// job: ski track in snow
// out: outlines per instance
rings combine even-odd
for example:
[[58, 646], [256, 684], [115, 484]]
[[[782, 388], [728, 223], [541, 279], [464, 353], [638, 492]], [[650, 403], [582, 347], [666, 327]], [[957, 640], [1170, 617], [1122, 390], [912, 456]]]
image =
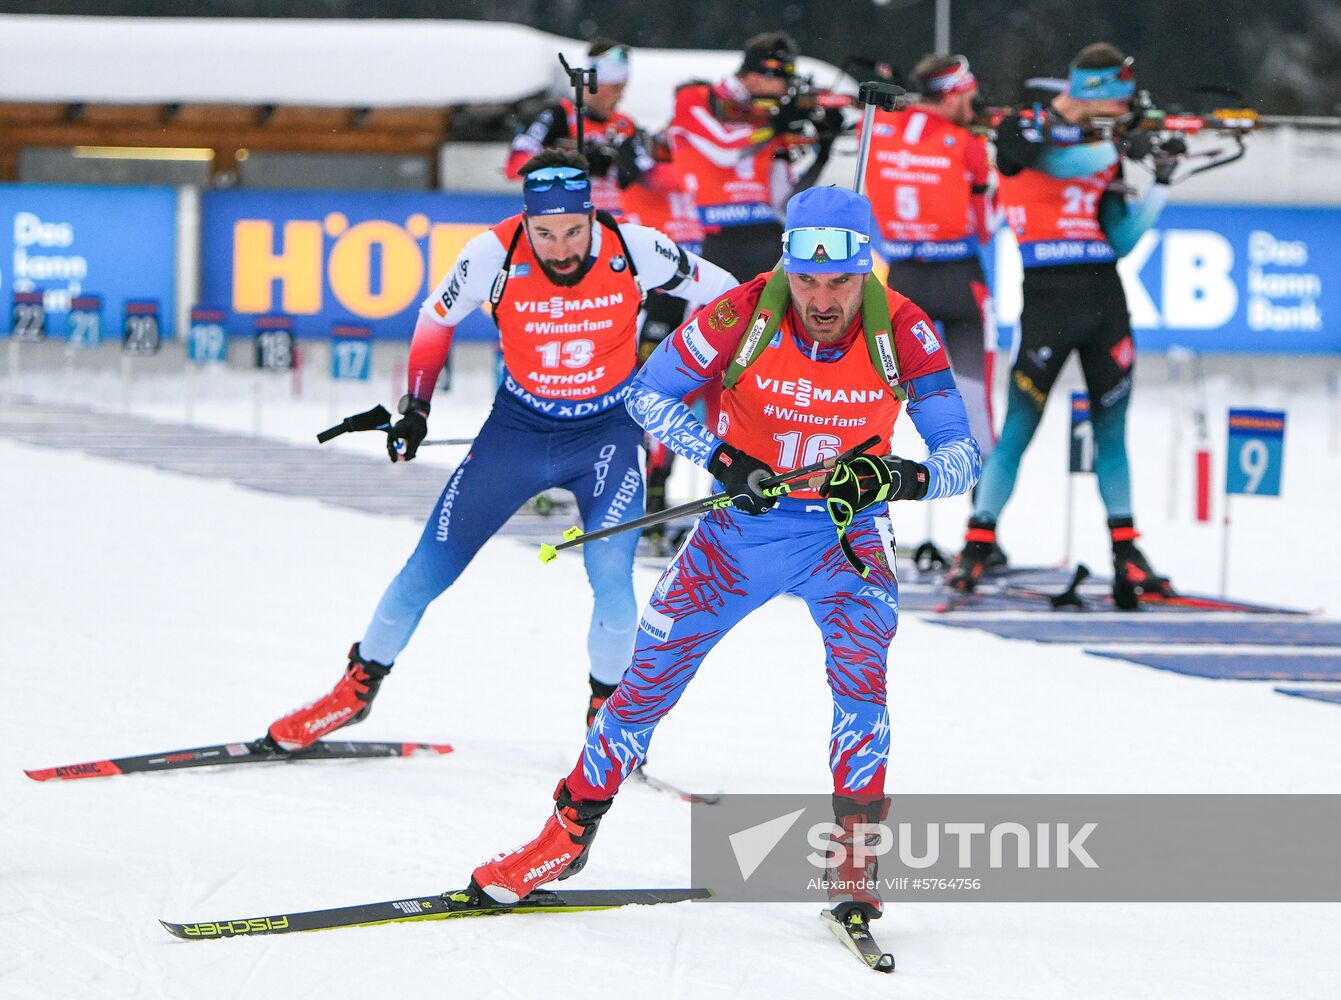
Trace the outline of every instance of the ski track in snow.
[[[580, 751], [588, 596], [580, 559], [540, 567], [532, 544], [495, 540], [433, 608], [356, 738], [452, 741], [455, 754], [399, 760], [272, 765], [36, 785], [20, 769], [256, 736], [279, 713], [328, 689], [384, 586], [410, 552], [421, 526], [409, 518], [382, 517], [0, 438], [0, 580], [11, 709], [0, 744], [0, 998], [357, 998], [454, 992], [483, 997], [528, 997], [558, 989], [595, 997], [839, 996], [884, 987], [914, 998], [1331, 998], [1341, 905], [897, 904], [873, 928], [899, 965], [890, 982], [862, 969], [819, 922], [816, 904], [685, 904], [614, 912], [402, 925], [191, 945], [169, 938], [156, 919], [216, 919], [408, 896], [461, 886], [476, 863], [535, 834], [548, 813], [552, 788]], [[1206, 681], [965, 630], [944, 629], [905, 614], [891, 656], [892, 791], [916, 792], [1338, 792], [1337, 707], [1281, 697], [1270, 683]], [[809, 619], [781, 600], [752, 616], [720, 644], [655, 738], [656, 772], [693, 790], [824, 791], [829, 710], [819, 639]], [[1231, 594], [1338, 612], [1341, 588], [1316, 546], [1331, 524], [1341, 460], [1326, 451], [1327, 398], [1284, 388], [1244, 400], [1213, 384], [1213, 403], [1288, 404], [1285, 499], [1236, 503]], [[688, 884], [688, 805], [634, 783], [606, 820], [580, 887]], [[1166, 416], [1149, 387], [1139, 387], [1131, 431], [1138, 517], [1152, 561], [1186, 590], [1214, 590], [1220, 527], [1165, 517]], [[1003, 521], [1003, 543], [1018, 562], [1045, 562], [1058, 557], [1064, 418], [1054, 403]], [[435, 408], [433, 434], [471, 433], [487, 406], [487, 390], [469, 384]], [[265, 416], [271, 431], [302, 442], [327, 422], [327, 404], [275, 400]], [[1106, 568], [1098, 501], [1085, 481], [1077, 485], [1077, 557]], [[201, 396], [200, 418], [245, 430], [252, 405]], [[936, 504], [934, 538], [953, 549], [967, 504]], [[896, 512], [902, 542], [924, 537], [925, 510]], [[681, 468], [676, 480], [684, 496], [705, 485]], [[143, 403], [137, 411], [175, 419], [173, 405]], [[657, 574], [640, 567], [635, 584], [645, 599]], [[918, 453], [903, 425], [895, 449]], [[369, 437], [340, 445], [376, 451]]]

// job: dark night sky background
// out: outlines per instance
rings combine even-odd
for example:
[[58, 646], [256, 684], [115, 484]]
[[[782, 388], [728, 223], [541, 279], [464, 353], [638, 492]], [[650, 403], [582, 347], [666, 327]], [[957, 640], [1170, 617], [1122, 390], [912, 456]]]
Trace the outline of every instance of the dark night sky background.
[[[987, 97], [996, 102], [1016, 99], [1020, 80], [1033, 75], [1062, 75], [1073, 53], [1092, 40], [1109, 40], [1136, 57], [1137, 81], [1163, 105], [1190, 104], [1189, 88], [1198, 84], [1224, 84], [1242, 91], [1260, 112], [1285, 114], [1341, 114], [1341, 3], [1333, 0], [958, 0], [953, 4], [952, 47], [970, 57]], [[460, 18], [521, 23], [570, 37], [612, 36], [633, 45], [679, 48], [736, 48], [751, 33], [780, 28], [790, 31], [806, 53], [840, 65], [849, 56], [877, 57], [905, 70], [932, 47], [934, 0], [829, 0], [822, 2], [737, 0], [727, 3], [641, 3], [616, 0], [199, 0], [53, 0], [38, 2], [0, 1], [0, 12], [164, 16]]]

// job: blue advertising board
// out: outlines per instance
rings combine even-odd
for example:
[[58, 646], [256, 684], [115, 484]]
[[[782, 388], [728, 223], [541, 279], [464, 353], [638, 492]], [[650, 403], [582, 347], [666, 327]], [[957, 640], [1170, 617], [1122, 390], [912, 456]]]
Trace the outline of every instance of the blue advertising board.
[[[231, 335], [247, 335], [256, 316], [278, 314], [292, 317], [297, 337], [327, 337], [333, 324], [352, 320], [369, 326], [375, 339], [407, 339], [412, 333], [420, 305], [471, 237], [521, 209], [519, 196], [389, 192], [209, 191], [202, 196], [202, 299], [227, 306]], [[457, 328], [457, 337], [489, 340], [497, 335], [490, 319], [478, 311]]]
[[1226, 478], [1226, 493], [1265, 496], [1280, 496], [1283, 466], [1283, 446], [1286, 418], [1286, 412], [1255, 409], [1230, 409], [1228, 415]]
[[1160, 351], [1175, 343], [1202, 352], [1261, 353], [1333, 353], [1341, 351], [1341, 324], [1324, 325], [1324, 317], [1341, 311], [1341, 248], [1335, 236], [1341, 226], [1341, 208], [1179, 205], [1166, 208], [1157, 228], [1145, 236], [1121, 267], [1139, 348]]
[[68, 315], [72, 300], [92, 289], [100, 295], [110, 316], [122, 315], [129, 300], [154, 299], [160, 303], [163, 336], [171, 336], [174, 311], [176, 239], [176, 191], [170, 188], [0, 184], [0, 299], [8, 301], [13, 293], [34, 292], [41, 293], [50, 337], [69, 336]]
[[[1333, 235], [1341, 229], [1341, 208], [1226, 205], [1170, 205], [1129, 255], [1119, 263], [1138, 349], [1162, 352], [1174, 344], [1203, 353], [1341, 353], [1341, 323], [1326, 320], [1341, 313], [1341, 243]], [[1005, 347], [1009, 344], [1019, 312], [1019, 256], [1008, 237], [1000, 237], [996, 246], [994, 289]]]

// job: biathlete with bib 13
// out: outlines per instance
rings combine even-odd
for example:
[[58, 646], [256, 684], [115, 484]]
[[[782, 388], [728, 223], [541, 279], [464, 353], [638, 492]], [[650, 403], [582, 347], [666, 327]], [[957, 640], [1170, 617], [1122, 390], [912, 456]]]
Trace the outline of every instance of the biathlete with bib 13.
[[[737, 284], [727, 272], [680, 248], [660, 231], [617, 221], [594, 208], [585, 159], [574, 153], [547, 150], [522, 167], [524, 210], [468, 241], [456, 263], [423, 303], [410, 348], [407, 391], [387, 444], [392, 461], [411, 461], [426, 436], [431, 396], [457, 324], [488, 300], [499, 328], [505, 372], [489, 416], [431, 512], [417, 547], [384, 593], [362, 638], [351, 647], [346, 671], [331, 692], [272, 723], [267, 734], [275, 746], [292, 752], [329, 733], [366, 717], [379, 688], [431, 602], [450, 587], [478, 551], [526, 500], [553, 486], [573, 492], [584, 524], [592, 530], [635, 519], [643, 513], [642, 432], [623, 406], [637, 368], [637, 317], [646, 290], [658, 288], [697, 303], [709, 301]], [[587, 639], [592, 693], [587, 721], [619, 681], [633, 647], [637, 618], [632, 579], [636, 531], [585, 548], [585, 567], [595, 600]]]

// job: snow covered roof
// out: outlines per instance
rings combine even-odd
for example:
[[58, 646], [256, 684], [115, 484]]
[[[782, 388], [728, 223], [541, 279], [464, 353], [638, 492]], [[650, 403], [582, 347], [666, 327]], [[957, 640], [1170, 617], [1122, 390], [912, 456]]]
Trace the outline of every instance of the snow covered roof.
[[[6, 57], [0, 61], [0, 101], [136, 103], [188, 102], [378, 107], [510, 102], [546, 89], [558, 93], [566, 85], [556, 55], [562, 51], [572, 65], [584, 64], [586, 43], [513, 24], [471, 21], [139, 18], [2, 15], [0, 22]], [[715, 79], [739, 67], [739, 52], [635, 49], [623, 109], [644, 125], [658, 128], [670, 118], [675, 85], [694, 77]], [[839, 77], [836, 68], [814, 59], [801, 59], [800, 68], [826, 87]]]

